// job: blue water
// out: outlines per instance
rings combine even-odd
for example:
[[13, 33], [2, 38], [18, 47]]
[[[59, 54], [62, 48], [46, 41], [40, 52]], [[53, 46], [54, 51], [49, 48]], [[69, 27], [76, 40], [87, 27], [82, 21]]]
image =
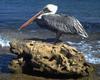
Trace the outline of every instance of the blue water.
[[[0, 0], [0, 27], [6, 27], [17, 28], [28, 19], [40, 10], [47, 4], [50, 3], [58, 5], [59, 8], [58, 13], [62, 13], [67, 14], [74, 16], [80, 20], [84, 24], [86, 25], [84, 27], [91, 29], [93, 32], [93, 30], [98, 32], [99, 30], [100, 32], [100, 0]], [[94, 27], [95, 24], [97, 24], [99, 25]], [[92, 29], [91, 27], [92, 25]]]
[[[20, 32], [19, 33], [18, 29], [23, 23], [34, 15], [39, 11], [46, 5], [49, 3], [55, 4], [58, 5], [59, 9], [58, 8], [58, 13], [61, 13], [70, 15], [74, 16], [79, 19], [84, 26], [84, 27], [88, 33], [89, 34], [89, 38], [84, 40], [80, 40], [82, 39], [76, 37], [76, 36], [71, 37], [67, 35], [67, 36], [62, 39], [64, 41], [68, 43], [68, 42], [73, 46], [74, 46], [81, 51], [84, 52], [85, 57], [88, 62], [96, 64], [100, 64], [100, 0], [0, 0], [0, 44], [2, 47], [9, 46], [9, 42], [13, 40], [13, 39], [25, 37], [24, 38], [30, 38], [35, 36], [36, 38], [38, 35], [39, 39], [41, 36], [42, 38], [48, 37], [52, 37], [52, 33], [47, 32], [43, 31], [37, 30], [38, 26], [35, 24], [34, 23], [30, 25], [30, 27]], [[44, 36], [45, 34], [45, 37]]]

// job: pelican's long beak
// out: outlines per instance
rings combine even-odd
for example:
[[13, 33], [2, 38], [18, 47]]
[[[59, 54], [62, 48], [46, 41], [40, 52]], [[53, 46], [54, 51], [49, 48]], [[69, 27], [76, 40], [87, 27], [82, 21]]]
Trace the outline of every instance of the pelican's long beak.
[[43, 11], [41, 11], [39, 12], [27, 21], [21, 26], [20, 26], [19, 30], [20, 30], [26, 27], [34, 21], [38, 16], [42, 14]]

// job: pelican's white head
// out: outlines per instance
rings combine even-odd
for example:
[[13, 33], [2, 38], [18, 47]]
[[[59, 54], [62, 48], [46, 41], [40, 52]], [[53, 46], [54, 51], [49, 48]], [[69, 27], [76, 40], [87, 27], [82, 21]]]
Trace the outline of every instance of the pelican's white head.
[[57, 12], [58, 8], [58, 6], [53, 4], [49, 4], [44, 7], [44, 10], [47, 9], [48, 9], [49, 12], [47, 13], [51, 12], [49, 13], [54, 14]]
[[58, 6], [53, 4], [47, 4], [43, 9], [43, 13], [37, 17], [39, 18], [37, 19], [41, 19], [41, 18], [43, 15], [54, 14], [57, 12], [58, 8]]

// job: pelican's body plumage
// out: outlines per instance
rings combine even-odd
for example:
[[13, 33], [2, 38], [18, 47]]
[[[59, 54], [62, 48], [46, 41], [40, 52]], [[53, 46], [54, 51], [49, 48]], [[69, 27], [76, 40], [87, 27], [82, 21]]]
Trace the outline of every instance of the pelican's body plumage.
[[74, 17], [70, 16], [61, 15], [57, 14], [51, 14], [47, 15], [42, 16], [42, 18], [41, 19], [37, 19], [36, 21], [37, 23], [40, 27], [48, 29], [54, 32], [63, 34], [72, 33], [72, 34], [77, 33], [81, 36], [83, 37], [87, 37], [88, 36], [80, 22]]

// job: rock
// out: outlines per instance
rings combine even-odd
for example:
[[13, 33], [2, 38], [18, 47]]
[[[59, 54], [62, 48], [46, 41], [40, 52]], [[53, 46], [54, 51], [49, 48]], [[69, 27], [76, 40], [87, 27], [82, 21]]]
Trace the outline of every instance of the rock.
[[93, 71], [93, 68], [87, 63], [86, 62], [84, 57], [82, 53], [75, 48], [69, 45], [62, 43], [53, 44], [46, 42], [31, 40], [25, 40], [21, 41], [16, 41], [10, 42], [10, 51], [15, 54], [19, 56], [18, 57], [17, 59], [12, 61], [10, 65], [10, 68], [14, 69], [15, 64], [20, 65], [20, 66], [24, 73], [26, 69], [26, 72], [30, 73], [30, 74], [35, 71], [44, 72], [44, 73], [47, 72], [55, 74], [62, 74], [71, 75], [75, 74], [76, 75], [80, 75], [84, 76], [87, 75]]

